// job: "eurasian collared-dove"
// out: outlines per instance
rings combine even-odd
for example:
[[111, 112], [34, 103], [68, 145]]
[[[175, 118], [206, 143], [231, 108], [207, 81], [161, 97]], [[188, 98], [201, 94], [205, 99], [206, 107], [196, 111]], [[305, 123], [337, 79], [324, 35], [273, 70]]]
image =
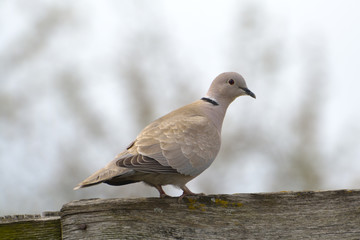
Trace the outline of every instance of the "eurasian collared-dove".
[[221, 130], [224, 117], [229, 104], [239, 96], [246, 95], [256, 98], [255, 94], [248, 89], [245, 81], [240, 74], [233, 72], [225, 72], [216, 77], [212, 83], [205, 97], [192, 103], [173, 111], [166, 115], [156, 120], [143, 129], [133, 142], [122, 152], [115, 157], [110, 163], [90, 176], [73, 189], [76, 189], [102, 183], [106, 183], [110, 185], [123, 185], [142, 181], [151, 186], [155, 187], [159, 192], [161, 197], [167, 196], [161, 186], [171, 184], [179, 187], [184, 191], [180, 198], [186, 195], [195, 195], [184, 185], [197, 176], [210, 166], [219, 152], [221, 141]]

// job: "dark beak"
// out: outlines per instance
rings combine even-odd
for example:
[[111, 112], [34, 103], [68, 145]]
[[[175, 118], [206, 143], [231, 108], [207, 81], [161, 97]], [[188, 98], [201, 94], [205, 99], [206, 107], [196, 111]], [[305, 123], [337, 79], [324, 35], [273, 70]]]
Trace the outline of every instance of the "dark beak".
[[256, 95], [251, 91], [247, 88], [243, 88], [243, 89], [247, 95], [248, 95], [254, 98], [255, 99], [256, 99]]

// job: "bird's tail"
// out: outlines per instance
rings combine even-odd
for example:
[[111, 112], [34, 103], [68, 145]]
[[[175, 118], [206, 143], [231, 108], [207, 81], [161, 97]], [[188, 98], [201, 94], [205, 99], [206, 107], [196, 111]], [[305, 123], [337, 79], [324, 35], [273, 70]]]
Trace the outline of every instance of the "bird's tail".
[[77, 185], [73, 190], [77, 190], [81, 188], [87, 187], [101, 183], [105, 182], [110, 181], [115, 178], [121, 176], [125, 176], [123, 177], [130, 175], [134, 171], [132, 170], [118, 167], [117, 165], [112, 162], [111, 161], [108, 165], [101, 169], [97, 171], [93, 174]]

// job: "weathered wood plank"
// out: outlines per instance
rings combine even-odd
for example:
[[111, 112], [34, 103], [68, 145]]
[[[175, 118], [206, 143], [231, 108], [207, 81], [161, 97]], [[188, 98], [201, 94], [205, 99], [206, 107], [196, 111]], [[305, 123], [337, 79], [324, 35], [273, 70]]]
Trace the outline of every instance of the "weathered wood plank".
[[0, 240], [15, 239], [61, 239], [61, 230], [60, 217], [58, 212], [56, 213], [47, 213], [42, 216], [38, 215], [20, 215], [0, 217]]
[[184, 199], [183, 203], [178, 203], [177, 198], [159, 199], [155, 198], [141, 199], [97, 199], [74, 201], [64, 205], [61, 211], [61, 221], [64, 239], [327, 239], [360, 239], [360, 190], [340, 190], [336, 191], [310, 192], [293, 192], [250, 194], [220, 195], [192, 197]]

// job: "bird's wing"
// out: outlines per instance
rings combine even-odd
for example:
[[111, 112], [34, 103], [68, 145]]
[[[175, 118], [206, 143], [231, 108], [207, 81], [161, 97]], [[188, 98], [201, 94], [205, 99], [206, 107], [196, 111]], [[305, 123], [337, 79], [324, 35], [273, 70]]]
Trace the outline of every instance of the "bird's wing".
[[206, 117], [197, 115], [193, 116], [186, 116], [176, 115], [169, 118], [161, 119], [154, 122], [145, 128], [127, 150], [133, 156], [129, 157], [119, 157], [117, 163], [118, 166], [129, 168], [139, 171], [148, 172], [171, 173], [177, 172], [185, 175], [196, 176], [206, 169], [212, 162], [215, 158], [220, 148], [220, 134], [212, 124]]
[[136, 154], [138, 155], [133, 155], [125, 158], [121, 158], [116, 161], [116, 165], [123, 168], [126, 168], [135, 170], [139, 172], [148, 173], [162, 173], [166, 174], [177, 173], [176, 169], [175, 169], [170, 166], [165, 166], [160, 164], [159, 162], [152, 158], [145, 156], [141, 154]]

